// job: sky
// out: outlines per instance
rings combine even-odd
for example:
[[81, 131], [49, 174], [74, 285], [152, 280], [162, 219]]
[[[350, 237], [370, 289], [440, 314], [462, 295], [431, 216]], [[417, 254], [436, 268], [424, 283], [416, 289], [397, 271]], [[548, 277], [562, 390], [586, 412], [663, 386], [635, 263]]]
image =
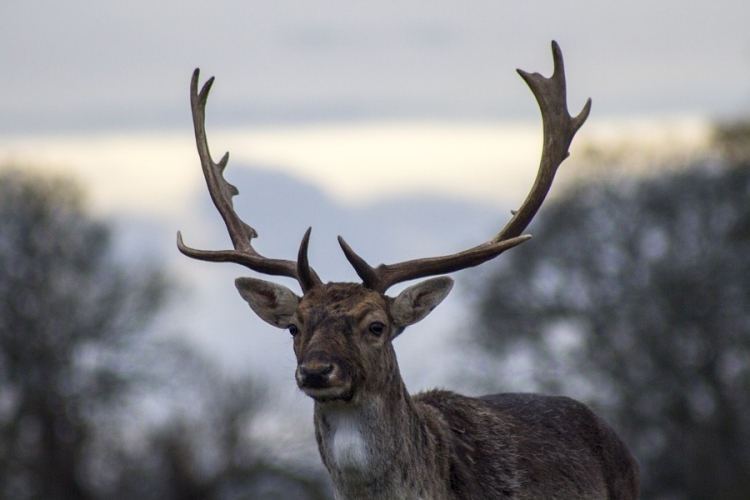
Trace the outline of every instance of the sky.
[[185, 0], [102, 2], [91, 0], [5, 0], [0, 7], [0, 58], [3, 68], [0, 84], [2, 127], [5, 132], [51, 130], [181, 126], [186, 116], [185, 91], [192, 69], [200, 66], [206, 76], [215, 74], [221, 83], [211, 107], [223, 123], [341, 119], [404, 118], [490, 119], [536, 116], [513, 70], [518, 67], [543, 71], [550, 67], [549, 41], [556, 38], [567, 57], [573, 103], [592, 95], [601, 116], [629, 114], [697, 113], [721, 116], [750, 111], [750, 4], [742, 0], [695, 1], [635, 0], [625, 3], [580, 0], [509, 2], [483, 1], [459, 2], [443, 0], [399, 2], [391, 0], [372, 2], [220, 0], [212, 2]]
[[219, 0], [211, 2], [188, 0], [105, 2], [93, 0], [5, 0], [0, 7], [0, 96], [0, 130], [6, 133], [54, 131], [182, 127], [189, 118], [185, 97], [189, 77], [195, 67], [202, 68], [204, 76], [217, 75], [219, 84], [211, 101], [212, 114], [220, 124], [275, 123], [386, 119], [494, 120], [512, 118], [536, 118], [535, 108], [514, 68], [545, 72], [550, 68], [549, 41], [559, 41], [567, 58], [571, 100], [576, 105], [593, 96], [597, 116], [692, 114], [720, 117], [750, 112], [750, 4], [743, 0], [695, 1], [634, 0], [627, 2], [604, 2], [591, 0], [506, 2], [488, 1], [455, 2], [446, 0], [354, 2], [294, 0]]
[[[453, 1], [211, 0], [130, 0], [122, 3], [97, 0], [1, 0], [0, 9], [0, 164], [13, 163], [77, 176], [88, 190], [94, 211], [156, 222], [167, 228], [164, 243], [181, 268], [213, 294], [210, 310], [190, 310], [193, 323], [221, 322], [227, 352], [248, 353], [247, 364], [284, 361], [284, 372], [277, 377], [289, 385], [290, 356], [286, 337], [275, 347], [288, 354], [266, 355], [263, 346], [243, 344], [256, 338], [237, 326], [249, 314], [244, 304], [232, 302], [233, 313], [224, 312], [226, 294], [239, 301], [230, 283], [235, 270], [220, 274], [180, 257], [173, 248], [176, 228], [196, 241], [207, 221], [186, 218], [196, 193], [205, 194], [192, 135], [188, 92], [191, 73], [199, 66], [202, 80], [216, 76], [206, 112], [209, 141], [216, 158], [230, 150], [230, 168], [249, 165], [289, 176], [318, 188], [341, 207], [359, 208], [393, 196], [436, 195], [505, 207], [522, 200], [534, 175], [541, 143], [541, 124], [536, 103], [515, 69], [551, 74], [550, 40], [558, 40], [565, 56], [569, 107], [575, 115], [589, 96], [593, 99], [592, 115], [573, 143], [571, 164], [593, 145], [628, 150], [700, 148], [706, 143], [712, 121], [747, 117], [750, 113], [750, 3], [746, 0], [633, 0], [613, 3], [599, 0]], [[398, 349], [412, 353], [411, 380], [426, 372], [434, 384], [435, 368], [427, 371], [424, 343], [426, 329]], [[443, 315], [434, 320], [444, 329], [456, 326]], [[465, 238], [480, 243], [490, 234]], [[211, 240], [206, 246], [218, 248], [223, 242]], [[557, 184], [571, 182], [561, 173]], [[455, 313], [459, 306], [440, 306]]]
[[743, 0], [597, 2], [593, 1], [455, 2], [443, 0], [403, 2], [263, 1], [132, 0], [128, 2], [5, 0], [0, 9], [0, 162], [31, 163], [77, 175], [90, 185], [95, 207], [109, 212], [124, 204], [131, 210], [173, 212], [203, 180], [196, 173], [187, 90], [193, 68], [202, 68], [202, 82], [212, 74], [217, 78], [207, 107], [209, 140], [217, 155], [228, 149], [236, 160], [288, 173], [314, 183], [341, 202], [360, 204], [395, 194], [424, 191], [484, 201], [503, 200], [528, 184], [537, 161], [541, 139], [538, 110], [530, 93], [514, 69], [551, 73], [550, 40], [558, 40], [565, 54], [571, 112], [576, 113], [588, 97], [594, 98], [593, 114], [573, 145], [582, 149], [605, 136], [630, 145], [635, 138], [667, 137], [681, 147], [703, 143], [711, 120], [743, 117], [750, 113], [750, 3]]

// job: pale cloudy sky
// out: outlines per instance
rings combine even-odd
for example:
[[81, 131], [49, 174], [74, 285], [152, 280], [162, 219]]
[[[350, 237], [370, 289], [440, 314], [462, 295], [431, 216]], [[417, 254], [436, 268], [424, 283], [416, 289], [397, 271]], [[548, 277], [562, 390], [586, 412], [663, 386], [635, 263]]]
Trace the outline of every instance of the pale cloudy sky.
[[[693, 147], [705, 139], [709, 119], [750, 115], [750, 0], [630, 0], [626, 2], [583, 0], [466, 1], [432, 0], [335, 1], [331, 0], [0, 0], [0, 162], [32, 163], [77, 175], [88, 188], [95, 209], [172, 217], [186, 211], [203, 183], [192, 137], [188, 93], [190, 75], [195, 67], [202, 68], [202, 78], [217, 77], [208, 106], [208, 131], [213, 153], [233, 152], [229, 172], [240, 162], [277, 169], [311, 182], [339, 200], [350, 203], [408, 190], [431, 191], [477, 201], [502, 201], [509, 207], [524, 196], [532, 179], [541, 144], [541, 127], [534, 99], [514, 69], [551, 73], [550, 39], [558, 40], [565, 55], [571, 109], [575, 114], [589, 96], [595, 101], [591, 118], [577, 138], [574, 149], [596, 140], [635, 149], [670, 143], [673, 148]], [[248, 329], [261, 328], [231, 287], [235, 269], [225, 275], [182, 258], [174, 250], [174, 230], [181, 227], [191, 242], [199, 239], [201, 221], [180, 219], [161, 241], [186, 274], [197, 273], [203, 295], [183, 306], [199, 334], [226, 345], [220, 359], [233, 356], [249, 366], [284, 365], [276, 375], [288, 395], [293, 364], [287, 337], [278, 337], [275, 354], [268, 353], [268, 335], [246, 335]], [[434, 324], [449, 332], [463, 319], [455, 298], [436, 312], [430, 324], [399, 342], [412, 380], [430, 379], [430, 384], [440, 383], [432, 361], [456, 350], [436, 346]], [[433, 352], [427, 354], [421, 340], [428, 338]], [[490, 235], [476, 234], [477, 243]]]
[[534, 104], [513, 70], [518, 67], [545, 72], [550, 68], [549, 40], [558, 39], [567, 58], [572, 103], [593, 96], [596, 116], [671, 114], [733, 115], [750, 112], [750, 3], [745, 0], [631, 0], [627, 2], [532, 0], [522, 2], [425, 0], [416, 1], [252, 0], [130, 0], [122, 3], [91, 0], [3, 0], [0, 11], [0, 132], [13, 134], [23, 132], [180, 127], [189, 121], [186, 90], [193, 67], [202, 67], [205, 76], [216, 75], [219, 81], [211, 103], [213, 119], [220, 125], [342, 120], [401, 119], [495, 120], [518, 117], [536, 118]]
[[[96, 207], [106, 208], [125, 203], [147, 210], [180, 206], [182, 196], [200, 184], [189, 125], [188, 82], [194, 66], [217, 78], [208, 107], [209, 140], [216, 155], [229, 149], [235, 159], [285, 171], [311, 181], [344, 202], [369, 201], [377, 195], [421, 189], [486, 201], [524, 189], [533, 173], [540, 144], [540, 124], [534, 99], [513, 69], [551, 73], [550, 39], [559, 40], [566, 58], [571, 111], [576, 112], [589, 95], [594, 99], [593, 115], [575, 143], [579, 146], [609, 130], [609, 137], [650, 135], [656, 119], [659, 133], [693, 145], [709, 120], [750, 114], [750, 3], [745, 0], [689, 1], [637, 0], [616, 3], [589, 0], [505, 2], [408, 1], [348, 2], [296, 0], [180, 0], [108, 2], [93, 0], [4, 0], [0, 8], [0, 161], [35, 162], [75, 173], [90, 185]], [[651, 120], [650, 130], [632, 126]]]

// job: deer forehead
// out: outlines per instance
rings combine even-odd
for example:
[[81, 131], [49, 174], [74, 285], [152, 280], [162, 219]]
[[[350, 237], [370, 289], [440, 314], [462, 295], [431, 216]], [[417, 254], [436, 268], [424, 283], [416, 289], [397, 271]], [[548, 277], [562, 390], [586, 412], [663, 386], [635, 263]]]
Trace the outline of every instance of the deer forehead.
[[306, 326], [311, 326], [324, 320], [328, 322], [340, 320], [356, 325], [373, 316], [379, 316], [383, 322], [387, 319], [389, 303], [387, 297], [380, 293], [367, 289], [360, 284], [350, 283], [329, 283], [329, 284], [316, 287], [308, 292], [301, 300], [296, 314], [301, 323]]

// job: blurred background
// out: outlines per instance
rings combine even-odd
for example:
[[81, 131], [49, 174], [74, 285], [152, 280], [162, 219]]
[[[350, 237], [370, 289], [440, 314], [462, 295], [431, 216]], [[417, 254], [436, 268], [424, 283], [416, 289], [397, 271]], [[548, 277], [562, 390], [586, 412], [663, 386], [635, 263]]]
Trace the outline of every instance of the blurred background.
[[455, 275], [459, 286], [439, 309], [396, 341], [402, 373], [411, 392], [440, 386], [475, 395], [493, 391], [537, 391], [566, 394], [589, 403], [619, 431], [641, 463], [644, 499], [746, 499], [750, 484], [750, 122], [750, 4], [739, 0], [605, 3], [592, 1], [458, 2], [196, 1], [65, 2], [8, 0], [0, 9], [0, 499], [320, 499], [333, 497], [313, 439], [312, 402], [296, 389], [290, 336], [259, 321], [234, 290], [233, 278], [252, 273], [239, 267], [192, 261], [176, 252], [176, 230], [193, 247], [223, 249], [231, 244], [205, 190], [192, 134], [188, 88], [193, 68], [217, 77], [208, 104], [207, 134], [215, 158], [232, 151], [226, 178], [239, 188], [236, 211], [261, 234], [254, 246], [264, 254], [293, 260], [304, 229], [313, 226], [310, 260], [325, 280], [355, 280], [335, 240], [339, 233], [372, 264], [459, 251], [486, 240], [501, 228], [533, 182], [542, 142], [538, 107], [514, 69], [551, 74], [550, 40], [558, 40], [565, 56], [570, 111], [575, 115], [590, 95], [594, 108], [531, 231], [535, 238], [490, 264]]

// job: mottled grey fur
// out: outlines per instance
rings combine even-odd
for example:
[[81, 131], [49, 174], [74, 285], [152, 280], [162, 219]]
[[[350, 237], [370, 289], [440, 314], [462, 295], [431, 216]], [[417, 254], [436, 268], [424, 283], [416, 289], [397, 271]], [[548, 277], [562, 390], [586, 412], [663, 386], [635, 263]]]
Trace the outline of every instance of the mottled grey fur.
[[446, 296], [452, 284], [448, 278], [435, 278], [412, 286], [393, 299], [357, 284], [335, 283], [317, 286], [299, 298], [283, 287], [256, 280], [238, 280], [238, 287], [256, 312], [270, 324], [293, 325], [298, 386], [315, 400], [314, 421], [320, 455], [332, 478], [337, 500], [481, 500], [488, 499], [633, 500], [638, 498], [638, 470], [635, 461], [613, 430], [582, 403], [567, 398], [529, 394], [502, 394], [473, 398], [437, 390], [409, 396], [401, 377], [392, 341], [406, 326], [423, 318]]
[[332, 477], [338, 499], [454, 499], [479, 500], [490, 499], [629, 500], [638, 498], [638, 475], [636, 462], [611, 428], [584, 405], [569, 398], [527, 394], [498, 394], [475, 399], [446, 391], [432, 391], [409, 396], [402, 383], [399, 388], [383, 398], [375, 398], [350, 411], [360, 412], [359, 424], [370, 454], [370, 461], [364, 469], [339, 469], [332, 461], [328, 414], [345, 409], [315, 403], [315, 429], [321, 456]]

